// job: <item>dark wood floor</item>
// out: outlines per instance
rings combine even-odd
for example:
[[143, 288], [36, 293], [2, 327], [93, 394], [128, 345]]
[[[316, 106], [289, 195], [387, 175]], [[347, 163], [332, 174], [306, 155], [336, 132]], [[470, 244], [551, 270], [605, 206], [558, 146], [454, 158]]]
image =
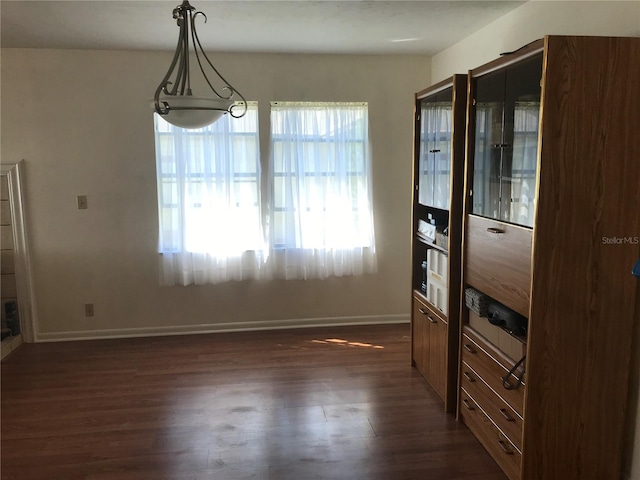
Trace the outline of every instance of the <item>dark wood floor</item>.
[[386, 325], [75, 342], [24, 345], [2, 364], [1, 454], [2, 480], [231, 480], [256, 479], [286, 480], [339, 479], [357, 480], [446, 479], [492, 480], [506, 478], [465, 426], [443, 412], [443, 404], [419, 373], [409, 366], [409, 325]]

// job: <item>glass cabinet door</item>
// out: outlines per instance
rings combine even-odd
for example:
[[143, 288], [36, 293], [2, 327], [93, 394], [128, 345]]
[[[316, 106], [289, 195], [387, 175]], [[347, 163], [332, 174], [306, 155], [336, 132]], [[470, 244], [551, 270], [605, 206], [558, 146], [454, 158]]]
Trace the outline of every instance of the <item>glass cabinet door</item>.
[[479, 215], [496, 219], [500, 219], [500, 201], [501, 195], [500, 188], [501, 184], [500, 180], [502, 153], [500, 146], [502, 142], [505, 106], [504, 92], [506, 72], [502, 70], [484, 75], [476, 80], [474, 173], [473, 174], [473, 213]]
[[502, 216], [505, 221], [525, 226], [533, 226], [538, 144], [539, 118], [541, 94], [542, 53], [507, 69], [506, 87], [507, 111], [505, 117], [505, 148], [501, 179], [502, 183]]
[[511, 223], [531, 227], [533, 223], [537, 158], [542, 65], [541, 54], [475, 79], [476, 93], [474, 170], [472, 213]]
[[434, 139], [429, 127], [433, 124], [434, 118], [434, 110], [429, 99], [423, 99], [420, 103], [420, 141], [419, 172], [419, 192], [418, 199], [419, 203], [423, 205], [432, 206], [434, 201], [434, 180], [435, 174], [434, 157], [432, 151], [434, 148]]
[[418, 200], [421, 204], [438, 208], [448, 210], [450, 205], [451, 146], [452, 114], [452, 89], [448, 88], [444, 91], [421, 100], [420, 105], [420, 149], [419, 172], [419, 191]]

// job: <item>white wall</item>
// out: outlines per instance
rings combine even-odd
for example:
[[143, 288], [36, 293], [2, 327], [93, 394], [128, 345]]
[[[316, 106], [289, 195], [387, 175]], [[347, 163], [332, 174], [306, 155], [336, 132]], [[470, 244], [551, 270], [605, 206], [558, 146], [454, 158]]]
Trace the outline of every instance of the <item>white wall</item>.
[[640, 1], [543, 1], [531, 0], [456, 44], [433, 56], [431, 66], [432, 84], [456, 73], [465, 73], [498, 57], [500, 53], [512, 51], [546, 35], [640, 36]]
[[[626, 36], [640, 36], [640, 1], [619, 2], [615, 1], [538, 1], [532, 0], [502, 17], [456, 44], [432, 57], [432, 84], [456, 73], [465, 73], [469, 70], [482, 65], [498, 57], [500, 53], [514, 50], [548, 34], [569, 35]], [[631, 386], [628, 430], [625, 440], [624, 477], [636, 480], [640, 480], [640, 429], [636, 429], [634, 425], [640, 425], [640, 408], [638, 404], [638, 385], [640, 370], [640, 354], [636, 354], [632, 360]], [[640, 332], [636, 337], [636, 351], [640, 343]]]
[[[373, 186], [379, 274], [314, 281], [233, 282], [220, 285], [159, 288], [157, 264], [157, 213], [153, 121], [150, 100], [170, 61], [172, 53], [141, 52], [2, 49], [1, 156], [3, 163], [26, 159], [27, 224], [31, 241], [40, 340], [139, 333], [170, 332], [337, 322], [408, 321], [410, 308], [410, 231], [413, 93], [430, 85], [429, 57], [217, 54], [213, 56], [216, 65], [248, 99], [260, 101], [261, 115], [268, 117], [268, 103], [273, 100], [368, 101], [373, 145]], [[75, 196], [87, 194], [89, 210], [77, 210]], [[95, 317], [84, 316], [84, 303], [95, 304]]]

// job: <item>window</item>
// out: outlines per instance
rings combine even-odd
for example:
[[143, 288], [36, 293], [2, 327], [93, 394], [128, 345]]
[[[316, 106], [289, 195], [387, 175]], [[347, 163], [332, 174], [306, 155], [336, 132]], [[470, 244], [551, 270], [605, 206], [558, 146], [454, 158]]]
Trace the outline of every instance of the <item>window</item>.
[[[207, 128], [188, 130], [172, 126], [156, 114], [155, 125], [159, 212], [159, 251], [161, 255], [161, 284], [180, 285], [211, 283], [252, 278], [324, 278], [330, 276], [355, 275], [374, 271], [376, 266], [370, 184], [371, 173], [367, 105], [360, 103], [279, 103], [271, 104], [271, 155], [267, 177], [261, 175], [257, 103], [250, 103], [246, 116], [239, 119], [226, 116]], [[262, 199], [260, 184], [270, 184], [269, 197]]]
[[214, 283], [232, 279], [255, 278], [262, 262], [261, 253], [264, 249], [260, 209], [260, 172], [257, 104], [250, 104], [246, 115], [238, 120], [227, 115], [212, 125], [201, 129], [187, 130], [169, 124], [156, 114], [155, 125], [159, 211], [159, 251], [162, 255], [162, 284]]
[[371, 173], [370, 150], [368, 135], [368, 105], [361, 103], [309, 103], [275, 102], [271, 106], [271, 197], [269, 231], [271, 271], [278, 277], [291, 278], [322, 278], [332, 275], [352, 275], [373, 271], [375, 267], [375, 254], [370, 182]]

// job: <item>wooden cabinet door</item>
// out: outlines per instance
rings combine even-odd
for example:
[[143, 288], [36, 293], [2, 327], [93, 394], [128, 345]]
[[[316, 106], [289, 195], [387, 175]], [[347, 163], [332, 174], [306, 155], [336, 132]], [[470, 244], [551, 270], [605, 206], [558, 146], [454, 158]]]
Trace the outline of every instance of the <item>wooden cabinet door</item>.
[[445, 400], [447, 372], [446, 366], [447, 344], [447, 324], [437, 315], [433, 309], [414, 297], [413, 304], [412, 333], [412, 341], [413, 363], [444, 401]]
[[427, 319], [427, 315], [421, 312], [427, 311], [421, 303], [414, 299], [413, 303], [412, 334], [413, 363], [427, 380], [430, 375], [429, 365], [430, 361], [429, 350], [430, 346], [429, 341], [430, 332], [429, 327], [430, 322]]
[[428, 318], [429, 328], [429, 381], [438, 394], [444, 399], [445, 398], [446, 378], [447, 374], [446, 369], [446, 356], [447, 352], [446, 348], [447, 338], [447, 325], [439, 318], [430, 314]]
[[469, 215], [467, 219], [465, 246], [466, 251], [465, 266], [465, 281], [468, 285], [473, 287], [524, 316], [529, 317], [531, 277], [532, 230], [480, 217]]

